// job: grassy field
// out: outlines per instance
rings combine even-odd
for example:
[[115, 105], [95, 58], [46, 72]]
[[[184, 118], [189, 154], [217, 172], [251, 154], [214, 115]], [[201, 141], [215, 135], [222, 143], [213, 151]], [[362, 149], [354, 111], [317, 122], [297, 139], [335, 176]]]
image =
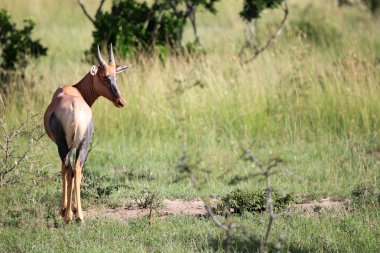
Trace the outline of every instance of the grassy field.
[[[291, 194], [298, 203], [329, 196], [347, 200], [348, 210], [320, 212], [310, 217], [296, 214], [279, 217], [274, 224], [274, 238], [281, 234], [285, 235], [285, 250], [296, 252], [380, 252], [380, 212], [378, 200], [371, 199], [372, 194], [364, 194], [358, 203], [352, 197], [352, 191], [372, 189], [374, 198], [379, 195], [380, 157], [380, 39], [379, 19], [372, 18], [364, 7], [339, 8], [330, 1], [289, 0], [290, 15], [285, 30], [273, 47], [261, 54], [257, 60], [245, 65], [240, 64], [238, 53], [243, 42], [246, 25], [238, 16], [243, 1], [222, 0], [217, 6], [218, 14], [214, 16], [203, 11], [198, 15], [200, 40], [208, 53], [198, 58], [190, 59], [183, 57], [170, 58], [164, 63], [154, 58], [143, 58], [138, 61], [116, 57], [118, 63], [133, 63], [134, 67], [119, 77], [118, 84], [127, 102], [126, 108], [118, 109], [101, 97], [94, 106], [95, 138], [85, 170], [84, 209], [99, 209], [120, 204], [127, 198], [139, 195], [146, 188], [164, 198], [179, 198], [192, 199], [202, 195], [219, 198], [236, 189], [249, 190], [264, 186], [264, 180], [255, 177], [233, 184], [229, 183], [237, 176], [244, 176], [257, 169], [241, 160], [241, 144], [251, 147], [252, 151], [264, 161], [274, 157], [281, 157], [288, 172], [274, 175], [271, 179], [276, 192]], [[67, 226], [57, 216], [60, 200], [60, 164], [55, 145], [45, 136], [41, 146], [44, 155], [37, 166], [21, 175], [18, 183], [0, 185], [0, 252], [223, 252], [223, 233], [207, 218], [177, 216], [158, 220], [148, 227], [146, 218], [135, 219], [126, 224], [110, 219], [87, 219], [82, 227], [74, 223]], [[92, 25], [85, 17], [75, 1], [37, 1], [1, 0], [0, 7], [8, 10], [16, 22], [21, 25], [24, 18], [32, 18], [36, 21], [35, 38], [39, 38], [48, 49], [48, 56], [34, 62], [28, 67], [25, 83], [13, 83], [14, 89], [0, 104], [1, 117], [11, 126], [25, 121], [25, 106], [36, 113], [43, 113], [58, 85], [77, 83], [90, 69], [91, 64], [84, 61], [84, 51], [90, 48]], [[188, 179], [183, 179], [176, 165], [185, 150], [197, 167], [196, 174], [203, 185], [200, 192], [195, 190]], [[266, 11], [257, 26], [258, 40], [262, 44], [281, 18], [281, 10]], [[266, 216], [261, 213], [229, 217], [263, 232], [266, 226]], [[233, 250], [237, 252], [256, 252], [255, 245], [244, 236], [236, 234], [233, 240]], [[115, 190], [104, 196], [97, 195], [97, 188], [104, 189], [108, 186]], [[177, 91], [200, 82], [204, 87], [196, 86], [179, 95]], [[87, 1], [92, 14], [96, 10], [95, 1]], [[191, 28], [185, 32], [186, 40], [192, 40]], [[110, 1], [106, 1], [105, 9], [110, 9]], [[33, 145], [25, 141], [22, 145]]]

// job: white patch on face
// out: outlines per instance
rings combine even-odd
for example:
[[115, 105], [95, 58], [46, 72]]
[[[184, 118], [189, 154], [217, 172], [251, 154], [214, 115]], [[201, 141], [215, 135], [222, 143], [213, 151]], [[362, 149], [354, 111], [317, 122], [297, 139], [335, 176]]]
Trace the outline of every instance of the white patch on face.
[[92, 67], [91, 65], [91, 70], [90, 71], [91, 75], [95, 76], [97, 74], [98, 68], [98, 67], [93, 65]]

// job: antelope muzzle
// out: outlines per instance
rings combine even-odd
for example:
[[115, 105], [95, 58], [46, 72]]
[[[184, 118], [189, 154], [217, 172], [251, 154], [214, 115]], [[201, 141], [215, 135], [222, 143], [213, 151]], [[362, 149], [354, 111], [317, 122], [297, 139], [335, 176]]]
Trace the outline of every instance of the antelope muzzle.
[[114, 101], [114, 105], [119, 108], [120, 108], [124, 107], [126, 102], [125, 101], [121, 96], [120, 98], [116, 98]]

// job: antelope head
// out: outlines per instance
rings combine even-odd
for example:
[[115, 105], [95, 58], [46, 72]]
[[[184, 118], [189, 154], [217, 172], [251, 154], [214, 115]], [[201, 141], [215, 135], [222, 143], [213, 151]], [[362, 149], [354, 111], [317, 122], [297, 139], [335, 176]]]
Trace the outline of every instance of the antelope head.
[[117, 80], [117, 74], [122, 72], [129, 67], [126, 65], [116, 65], [112, 48], [112, 44], [110, 44], [108, 52], [109, 54], [109, 59], [108, 63], [102, 58], [98, 45], [97, 50], [97, 54], [96, 56], [99, 63], [98, 67], [92, 65], [91, 73], [94, 77], [93, 87], [96, 93], [106, 98], [112, 102], [116, 107], [120, 108], [125, 105], [125, 101], [121, 94], [116, 82]]

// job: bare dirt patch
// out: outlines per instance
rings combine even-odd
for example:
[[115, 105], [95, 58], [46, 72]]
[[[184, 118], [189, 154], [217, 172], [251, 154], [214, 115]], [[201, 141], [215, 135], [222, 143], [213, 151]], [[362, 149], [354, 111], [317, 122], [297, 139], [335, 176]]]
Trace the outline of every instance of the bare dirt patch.
[[341, 199], [336, 199], [329, 197], [317, 201], [315, 200], [311, 202], [298, 204], [291, 205], [289, 209], [290, 213], [298, 214], [308, 216], [314, 216], [322, 213], [328, 210], [341, 211], [345, 210], [347, 205], [346, 206], [346, 201]]
[[[158, 217], [162, 218], [175, 215], [176, 216], [182, 215], [199, 216], [203, 216], [207, 214], [204, 203], [199, 199], [190, 200], [178, 199], [170, 200], [166, 198], [163, 202], [163, 207], [155, 210], [153, 210], [154, 214], [154, 217]], [[127, 222], [132, 219], [139, 218], [144, 216], [149, 215], [150, 210], [148, 208], [144, 209], [140, 209], [136, 208], [131, 209], [125, 206], [119, 206], [114, 208], [110, 208], [102, 211], [98, 211], [91, 209], [85, 212], [85, 216], [93, 218], [104, 217], [112, 218]]]
[[[154, 218], [164, 218], [170, 216], [178, 216], [182, 215], [197, 216], [206, 216], [207, 214], [204, 203], [199, 199], [190, 200], [180, 199], [172, 199], [174, 200], [165, 199], [163, 202], [163, 207], [153, 210]], [[291, 214], [297, 214], [309, 217], [318, 215], [328, 210], [332, 210], [340, 212], [346, 209], [346, 201], [340, 199], [336, 199], [328, 197], [317, 201], [299, 204], [294, 204], [289, 207], [288, 212]], [[92, 209], [85, 211], [85, 216], [91, 218], [96, 218], [105, 217], [119, 220], [123, 222], [128, 222], [133, 219], [140, 218], [149, 215], [149, 208], [142, 209], [134, 208], [132, 209], [124, 205], [118, 207], [101, 210]], [[216, 203], [218, 199], [213, 199], [212, 202]]]
[[380, 151], [371, 151], [366, 154], [369, 156], [371, 156], [376, 159], [380, 159]]

